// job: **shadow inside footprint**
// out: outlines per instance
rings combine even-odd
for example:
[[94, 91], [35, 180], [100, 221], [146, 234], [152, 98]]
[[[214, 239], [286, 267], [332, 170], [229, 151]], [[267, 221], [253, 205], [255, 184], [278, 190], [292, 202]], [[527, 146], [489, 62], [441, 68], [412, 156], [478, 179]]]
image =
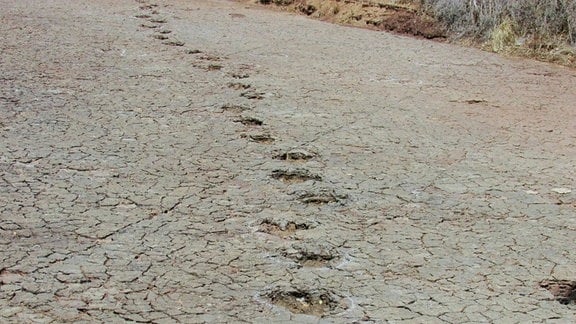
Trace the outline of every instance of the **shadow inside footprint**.
[[236, 90], [245, 90], [250, 88], [251, 86], [252, 85], [248, 84], [237, 82], [230, 82], [227, 84], [228, 88], [230, 88]]
[[275, 140], [273, 137], [267, 134], [252, 134], [254, 135], [249, 135], [249, 139], [254, 142], [268, 144], [274, 142]]
[[250, 77], [250, 75], [245, 73], [232, 73], [231, 76], [232, 77], [236, 79], [245, 79]]
[[150, 22], [155, 23], [163, 24], [167, 22], [167, 20], [162, 18], [154, 18], [149, 20]]
[[341, 195], [337, 194], [333, 191], [329, 190], [324, 190], [317, 192], [305, 192], [298, 195], [298, 199], [303, 203], [308, 204], [320, 204], [339, 203], [343, 203], [346, 198], [347, 200], [347, 195]]
[[564, 280], [544, 280], [539, 283], [539, 286], [547, 290], [554, 296], [555, 300], [564, 305], [567, 305], [576, 301], [576, 281]]
[[245, 106], [234, 104], [226, 104], [222, 106], [221, 105], [221, 109], [226, 112], [237, 113], [241, 113], [245, 111], [251, 110], [253, 108]]
[[149, 10], [154, 8], [158, 6], [157, 4], [146, 4], [148, 5], [143, 5], [139, 7], [139, 9], [144, 10]]
[[144, 28], [153, 29], [161, 27], [159, 25], [151, 24], [141, 24], [140, 27]]
[[185, 43], [181, 41], [173, 40], [171, 41], [167, 41], [162, 43], [165, 45], [172, 46], [178, 46], [178, 47], [186, 45], [185, 44]]
[[284, 151], [286, 152], [281, 152], [273, 156], [274, 159], [288, 161], [304, 161], [312, 159], [316, 157], [316, 154], [312, 152], [306, 150], [300, 149], [292, 149], [294, 150]]
[[256, 100], [260, 100], [264, 98], [265, 94], [266, 93], [256, 91], [254, 90], [249, 90], [240, 94], [241, 97], [244, 97], [248, 99]]
[[318, 175], [314, 174], [307, 170], [303, 169], [291, 169], [289, 170], [276, 170], [272, 171], [271, 177], [278, 180], [289, 183], [297, 183], [306, 181], [310, 180], [321, 181], [322, 177]]
[[252, 117], [242, 117], [242, 118], [234, 120], [234, 122], [242, 123], [243, 125], [250, 126], [262, 126], [264, 123], [260, 119]]

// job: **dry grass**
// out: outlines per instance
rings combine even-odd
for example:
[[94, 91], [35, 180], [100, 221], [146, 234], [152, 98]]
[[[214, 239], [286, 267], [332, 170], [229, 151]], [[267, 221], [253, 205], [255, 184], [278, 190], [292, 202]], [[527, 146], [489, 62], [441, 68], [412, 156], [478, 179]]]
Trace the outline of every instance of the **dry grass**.
[[512, 21], [507, 19], [493, 29], [490, 38], [493, 51], [500, 53], [505, 51], [516, 44], [516, 35], [514, 26]]
[[513, 22], [521, 33], [539, 35], [564, 35], [566, 39], [572, 43], [576, 43], [576, 3], [572, 0], [524, 0], [520, 1], [514, 0], [419, 0], [423, 7], [448, 26], [452, 31], [476, 36], [485, 37], [489, 36], [492, 30], [507, 20]]
[[455, 39], [467, 38], [485, 42], [494, 51], [534, 57], [542, 60], [556, 62], [568, 65], [576, 65], [576, 1], [572, 0], [418, 0], [424, 11], [429, 12], [447, 27]]

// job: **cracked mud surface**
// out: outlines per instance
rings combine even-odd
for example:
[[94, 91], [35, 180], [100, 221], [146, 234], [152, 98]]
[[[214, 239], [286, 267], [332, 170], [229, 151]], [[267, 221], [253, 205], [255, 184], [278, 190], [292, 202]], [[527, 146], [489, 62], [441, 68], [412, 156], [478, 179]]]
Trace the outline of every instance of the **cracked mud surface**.
[[[0, 323], [92, 322], [211, 323], [219, 322], [376, 323], [557, 322], [576, 322], [574, 295], [576, 248], [576, 150], [575, 71], [525, 60], [509, 60], [480, 51], [382, 33], [339, 26], [222, 1], [106, 0], [53, 1], [7, 0], [1, 13], [0, 93]], [[272, 178], [273, 171], [297, 169], [322, 176], [313, 181], [289, 182]], [[256, 116], [262, 125], [239, 122]]]

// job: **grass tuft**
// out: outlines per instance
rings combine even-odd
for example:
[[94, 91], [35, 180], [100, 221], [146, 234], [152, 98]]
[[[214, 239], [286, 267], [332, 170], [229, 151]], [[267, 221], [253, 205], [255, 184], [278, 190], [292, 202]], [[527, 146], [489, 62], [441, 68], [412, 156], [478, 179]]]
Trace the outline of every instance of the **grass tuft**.
[[572, 65], [572, 63], [561, 62], [567, 59], [572, 60], [576, 57], [576, 0], [570, 0], [416, 0], [420, 3], [422, 9], [442, 22], [455, 40], [474, 40], [487, 43], [492, 50], [500, 53], [504, 52]]
[[516, 44], [516, 35], [512, 21], [507, 19], [505, 20], [499, 25], [495, 27], [491, 34], [491, 42], [492, 48], [494, 52], [501, 53], [505, 51]]

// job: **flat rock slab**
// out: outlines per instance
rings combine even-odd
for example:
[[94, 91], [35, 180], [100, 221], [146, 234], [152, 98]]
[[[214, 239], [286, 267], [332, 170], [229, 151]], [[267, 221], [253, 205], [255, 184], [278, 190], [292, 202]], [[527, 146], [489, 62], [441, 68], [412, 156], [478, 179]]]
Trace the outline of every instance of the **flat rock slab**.
[[231, 2], [174, 0], [66, 1], [4, 0], [0, 16], [0, 271], [0, 322], [140, 322], [163, 323], [224, 322], [377, 323], [389, 321], [428, 323], [576, 321], [572, 284], [576, 279], [575, 206], [576, 73], [569, 69], [523, 60], [511, 60], [480, 51], [378, 32], [344, 27]]

